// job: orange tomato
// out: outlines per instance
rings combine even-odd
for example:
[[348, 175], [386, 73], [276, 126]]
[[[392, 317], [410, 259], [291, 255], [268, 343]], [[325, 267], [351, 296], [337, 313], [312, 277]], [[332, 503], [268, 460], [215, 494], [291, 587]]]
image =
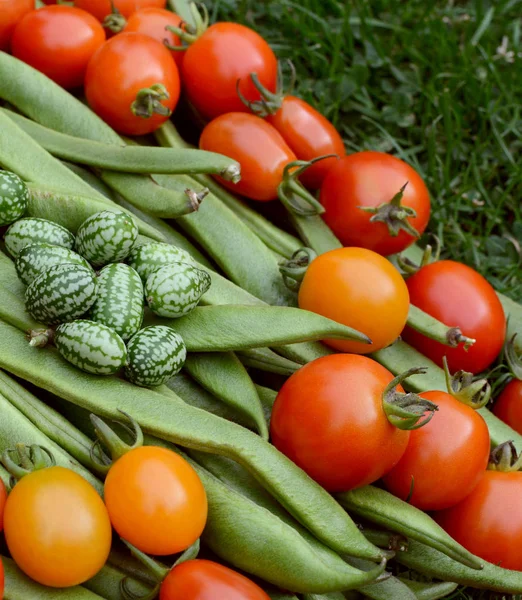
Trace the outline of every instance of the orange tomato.
[[409, 296], [407, 286], [399, 273], [390, 262], [375, 252], [361, 248], [342, 248], [327, 252], [314, 259], [308, 268], [300, 288], [298, 297], [299, 307], [320, 314], [357, 330], [367, 335], [373, 341], [369, 345], [358, 342], [330, 339], [324, 341], [333, 348], [341, 351], [362, 354], [370, 353], [383, 348], [394, 342], [402, 332], [407, 319], [409, 304]]
[[207, 502], [205, 490], [196, 472], [183, 458], [169, 450], [153, 446], [144, 446], [130, 451], [117, 460], [111, 468], [105, 482], [104, 497], [113, 527], [119, 535], [143, 552], [158, 555], [170, 555], [186, 549], [200, 537], [206, 522], [207, 514]]
[[109, 517], [102, 500], [93, 487], [79, 475], [66, 468], [56, 466], [36, 471], [22, 478], [11, 491], [6, 502], [4, 517], [4, 529], [6, 542], [12, 557], [22, 571], [30, 577], [43, 585], [60, 588], [78, 585], [93, 577], [104, 565], [110, 552], [112, 533]]

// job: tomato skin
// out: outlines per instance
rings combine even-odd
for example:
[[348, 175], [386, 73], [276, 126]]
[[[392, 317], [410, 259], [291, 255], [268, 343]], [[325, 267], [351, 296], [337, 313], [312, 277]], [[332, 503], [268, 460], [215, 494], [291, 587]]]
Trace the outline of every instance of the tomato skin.
[[34, 10], [34, 0], [0, 0], [0, 51], [5, 51], [8, 49], [12, 34], [18, 22], [28, 13]]
[[376, 207], [391, 200], [407, 181], [401, 204], [415, 209], [418, 216], [407, 218], [411, 225], [421, 234], [428, 224], [430, 213], [430, 201], [428, 189], [421, 177], [410, 165], [395, 157], [385, 153], [369, 151], [352, 154], [341, 159], [329, 171], [323, 182], [320, 194], [320, 200], [326, 210], [322, 217], [344, 245], [368, 248], [383, 255], [388, 255], [402, 251], [417, 239], [402, 229], [396, 237], [390, 236], [387, 224], [380, 222], [370, 223], [371, 215], [358, 207]]
[[433, 515], [436, 521], [458, 542], [474, 554], [494, 564], [499, 564], [502, 568], [522, 571], [522, 553], [520, 545], [522, 534], [522, 506], [520, 500], [522, 496], [522, 472], [507, 473], [496, 471], [485, 471], [478, 484], [470, 494], [456, 505]]
[[44, 585], [61, 588], [80, 584], [92, 577], [103, 567], [110, 552], [112, 531], [107, 510], [95, 489], [82, 477], [71, 470], [56, 466], [33, 472], [20, 480], [9, 494], [5, 507], [4, 522], [5, 539], [10, 552], [17, 565], [31, 578]]
[[170, 53], [164, 45], [144, 34], [124, 32], [110, 39], [95, 53], [88, 65], [85, 80], [85, 93], [90, 107], [104, 120], [119, 133], [130, 135], [141, 135], [150, 133], [162, 125], [169, 117], [154, 113], [149, 119], [136, 116], [131, 112], [131, 106], [139, 91], [158, 83], [163, 84], [169, 93], [169, 99], [160, 102], [173, 111], [178, 101], [180, 92], [180, 83], [178, 71]]
[[213, 120], [205, 127], [201, 135], [199, 144], [201, 149], [223, 154], [238, 161], [241, 166], [241, 180], [236, 185], [216, 177], [225, 187], [254, 200], [263, 201], [268, 201], [276, 199], [278, 195], [277, 187], [282, 181], [284, 167], [290, 162], [295, 161], [296, 157], [277, 130], [261, 118], [251, 114], [243, 113], [228, 113]]
[[314, 360], [300, 369], [287, 380], [279, 392], [274, 405], [271, 418], [271, 439], [273, 444], [328, 491], [333, 492], [347, 491], [374, 482], [386, 473], [399, 461], [407, 446], [410, 433], [399, 429], [390, 424], [383, 410], [383, 392], [394, 377], [388, 370], [368, 357], [348, 354], [334, 354]]
[[3, 564], [1, 558], [0, 559], [0, 600], [4, 599], [3, 598], [4, 590], [4, 571]]
[[[299, 98], [290, 95], [284, 97], [280, 108], [275, 114], [265, 117], [266, 121], [277, 129], [298, 159], [308, 161], [320, 156], [331, 154], [336, 154], [340, 157], [345, 155], [344, 143], [340, 135], [333, 125], [321, 114], [306, 102]], [[314, 189], [320, 188], [324, 178], [329, 171], [336, 163], [338, 159], [333, 157], [318, 162], [310, 167], [301, 175], [300, 179], [305, 186]]]
[[[133, 13], [143, 8], [152, 7], [165, 8], [166, 4], [166, 0], [114, 0], [114, 7], [126, 18], [130, 17]], [[112, 13], [111, 4], [110, 0], [74, 0], [74, 5], [92, 14], [98, 21], [102, 22], [106, 17]]]
[[115, 462], [111, 468], [105, 482], [104, 497], [113, 527], [121, 536], [143, 552], [158, 555], [167, 555], [176, 553], [186, 549], [200, 537], [206, 522], [207, 514], [207, 502], [205, 490], [196, 472], [185, 460], [170, 450], [152, 446], [143, 446], [129, 452]]
[[7, 491], [3, 482], [3, 481], [0, 480], [0, 533], [3, 529], [4, 515], [5, 506], [7, 499]]
[[239, 79], [241, 93], [249, 100], [259, 100], [260, 96], [250, 79], [250, 73], [255, 72], [263, 86], [271, 92], [275, 92], [277, 77], [277, 60], [272, 50], [265, 40], [250, 28], [235, 23], [221, 22], [211, 26], [185, 52], [181, 71], [184, 89], [190, 101], [205, 119], [210, 120], [220, 115], [231, 112], [248, 112], [249, 110], [238, 96], [236, 86]]
[[173, 568], [162, 584], [160, 591], [159, 600], [215, 600], [219, 598], [230, 600], [270, 600], [269, 596], [257, 585], [242, 575], [220, 564], [211, 561], [200, 559], [186, 561]]
[[[145, 8], [133, 13], [128, 19], [124, 31], [145, 34], [155, 39], [162, 44], [166, 41], [171, 46], [180, 46], [181, 42], [178, 36], [166, 29], [167, 26], [180, 27], [182, 20], [179, 16], [167, 10], [160, 8], [150, 7]], [[179, 69], [183, 60], [184, 52], [172, 50], [171, 53]]]
[[488, 428], [482, 417], [475, 410], [442, 391], [429, 391], [419, 395], [437, 404], [439, 408], [430, 422], [419, 429], [412, 431], [407, 449], [399, 462], [384, 478], [385, 487], [395, 495], [404, 500], [409, 496], [413, 477], [414, 483], [413, 493], [409, 501], [414, 506], [423, 510], [440, 510], [457, 504], [475, 488], [487, 466], [490, 452], [490, 440]]
[[362, 248], [342, 248], [327, 252], [314, 259], [308, 268], [300, 288], [298, 298], [299, 307], [322, 315], [353, 328], [369, 336], [373, 344], [331, 339], [323, 340], [328, 345], [340, 351], [366, 354], [385, 347], [394, 342], [401, 333], [406, 322], [409, 306], [409, 293], [403, 279], [389, 261], [376, 253]]
[[11, 46], [13, 55], [46, 75], [64, 88], [74, 88], [82, 85], [89, 60], [92, 56], [105, 42], [105, 32], [99, 22], [87, 12], [68, 6], [56, 5], [45, 7], [27, 14], [17, 25], [12, 35]]
[[502, 306], [492, 286], [475, 270], [463, 264], [454, 261], [444, 260], [427, 265], [407, 280], [411, 303], [449, 326], [459, 326], [464, 335], [477, 340], [467, 352], [462, 344], [455, 348], [451, 348], [423, 336], [407, 327], [403, 335], [405, 340], [440, 366], [443, 365], [443, 356], [447, 357], [449, 367], [452, 372], [461, 369], [476, 374], [488, 368], [501, 351], [506, 333], [506, 320]]
[[494, 404], [493, 410], [494, 414], [520, 434], [522, 434], [522, 381], [517, 379], [512, 379], [505, 387]]

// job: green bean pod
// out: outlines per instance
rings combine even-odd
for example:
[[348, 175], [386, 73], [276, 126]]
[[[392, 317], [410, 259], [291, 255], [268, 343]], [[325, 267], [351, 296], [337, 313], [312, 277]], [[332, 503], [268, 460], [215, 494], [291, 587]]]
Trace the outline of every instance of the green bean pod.
[[[365, 598], [370, 598], [373, 600], [417, 600], [415, 594], [405, 585], [395, 577], [389, 576], [388, 578], [380, 582], [369, 584], [357, 590], [362, 593]], [[360, 559], [348, 558], [347, 561], [354, 566], [360, 569], [367, 569], [372, 567], [372, 563]]]
[[6, 600], [104, 600], [103, 597], [81, 586], [77, 586], [59, 589], [43, 586], [37, 583], [25, 575], [16, 565], [12, 559], [2, 556], [1, 559], [3, 564], [5, 577], [5, 589], [3, 598]]
[[256, 388], [262, 405], [266, 420], [268, 425], [270, 424], [271, 415], [274, 403], [276, 399], [278, 392], [270, 388], [256, 384]]
[[341, 243], [326, 224], [320, 215], [312, 216], [300, 216], [288, 210], [288, 214], [295, 228], [306, 246], [313, 249], [318, 255], [331, 250], [342, 247]]
[[224, 455], [236, 460], [250, 470], [266, 489], [270, 491], [297, 520], [326, 545], [339, 553], [355, 555], [372, 560], [380, 560], [381, 552], [369, 543], [334, 499], [287, 458], [258, 436], [240, 426], [188, 405], [180, 399], [135, 386], [117, 378], [102, 378], [79, 371], [61, 359], [53, 348], [40, 350], [30, 347], [25, 340], [23, 333], [4, 322], [0, 322], [0, 367], [13, 374], [102, 416], [117, 419], [122, 410], [132, 415], [145, 432], [183, 446]]
[[97, 192], [112, 202], [116, 202], [116, 195], [93, 171], [89, 170], [85, 167], [65, 161], [61, 161], [66, 167], [81, 178], [85, 182]]
[[[129, 580], [129, 575], [111, 564], [107, 563], [95, 576], [82, 584], [83, 587], [98, 595], [105, 600], [122, 600], [121, 588], [120, 587], [122, 580], [126, 578]], [[131, 590], [140, 596], [144, 596], [151, 593], [152, 586], [148, 586], [142, 582], [133, 578], [129, 583]], [[109, 561], [111, 560], [111, 556], [109, 556]]]
[[438, 600], [446, 597], [454, 591], [458, 586], [458, 584], [451, 582], [435, 582], [427, 583], [399, 577], [397, 579], [405, 585], [414, 593], [417, 600]]
[[352, 514], [392, 531], [403, 535], [407, 538], [421, 542], [474, 569], [480, 569], [483, 562], [459, 544], [440, 527], [429, 515], [386, 491], [373, 486], [367, 486], [336, 495], [337, 500]]
[[230, 405], [235, 411], [244, 413], [264, 439], [268, 440], [268, 431], [261, 403], [255, 387], [244, 366], [233, 352], [221, 352], [217, 353], [189, 353], [183, 368], [193, 379], [210, 392], [217, 398]]
[[217, 153], [194, 149], [162, 148], [136, 145], [128, 146], [122, 142], [120, 146], [79, 138], [48, 128], [7, 109], [0, 108], [3, 113], [11, 119], [41, 146], [54, 156], [72, 162], [126, 173], [197, 174], [205, 173], [216, 174], [229, 179], [239, 178], [240, 167], [237, 161]]
[[254, 348], [256, 349], [245, 350], [238, 353], [237, 356], [245, 366], [272, 373], [289, 376], [299, 369], [302, 365], [281, 356], [268, 348]]
[[275, 306], [248, 306], [221, 305], [198, 307], [189, 314], [179, 319], [164, 319], [148, 314], [145, 320], [147, 325], [169, 325], [182, 336], [189, 352], [222, 352], [286, 344], [330, 337], [344, 339], [354, 339], [365, 343], [368, 339], [365, 335], [315, 313], [294, 308]]
[[303, 600], [345, 600], [345, 595], [340, 592], [332, 592], [334, 593], [322, 594], [303, 594]]

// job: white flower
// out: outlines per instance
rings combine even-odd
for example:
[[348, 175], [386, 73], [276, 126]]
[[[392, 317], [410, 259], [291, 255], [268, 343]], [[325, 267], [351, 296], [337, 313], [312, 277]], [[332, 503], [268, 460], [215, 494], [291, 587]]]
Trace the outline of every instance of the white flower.
[[503, 59], [509, 63], [513, 63], [515, 59], [515, 52], [512, 50], [508, 50], [509, 40], [507, 36], [503, 36], [501, 44], [496, 50], [496, 55], [495, 53], [494, 59]]

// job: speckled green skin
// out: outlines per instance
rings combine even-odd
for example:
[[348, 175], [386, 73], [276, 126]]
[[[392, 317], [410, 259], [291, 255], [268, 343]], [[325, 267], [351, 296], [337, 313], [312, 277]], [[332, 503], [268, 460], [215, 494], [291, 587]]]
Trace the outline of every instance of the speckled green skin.
[[81, 256], [70, 249], [45, 243], [36, 243], [25, 247], [19, 254], [15, 262], [16, 271], [20, 280], [26, 285], [30, 285], [34, 279], [52, 266], [63, 264], [78, 264], [92, 270], [90, 264]]
[[163, 266], [174, 263], [180, 262], [195, 265], [195, 262], [188, 252], [178, 247], [163, 243], [151, 243], [134, 248], [129, 255], [126, 262], [137, 271], [144, 283], [152, 273]]
[[139, 231], [132, 217], [126, 213], [120, 211], [116, 212], [107, 210], [94, 214], [83, 222], [77, 231], [76, 244], [76, 250], [94, 266], [98, 267], [124, 260], [135, 245]]
[[125, 374], [129, 380], [137, 385], [145, 387], [155, 387], [163, 384], [180, 371], [186, 359], [186, 349], [182, 338], [169, 327], [161, 326], [152, 326], [141, 329], [128, 343], [128, 357]]
[[68, 323], [64, 323], [57, 328], [55, 338], [55, 345], [62, 357], [78, 368], [89, 373], [101, 375], [110, 375], [115, 373], [124, 366], [127, 356], [127, 352], [124, 341], [114, 330], [102, 324], [87, 320], [79, 320]]
[[92, 270], [80, 265], [67, 264], [65, 265], [54, 265], [37, 277], [33, 281], [27, 288], [25, 293], [26, 309], [35, 320], [49, 325], [71, 321], [79, 317], [89, 310], [96, 299], [97, 287], [96, 276]]
[[0, 171], [0, 226], [10, 224], [22, 217], [27, 208], [29, 197], [27, 186], [23, 180], [16, 174], [8, 171]]
[[211, 282], [210, 276], [206, 272], [186, 263], [173, 263], [160, 268], [150, 275], [145, 284], [145, 296], [149, 307], [156, 314], [163, 317], [174, 318], [182, 317], [192, 311], [197, 305], [203, 294], [209, 289]]
[[20, 219], [12, 224], [7, 231], [4, 239], [7, 251], [14, 259], [18, 256], [22, 249], [31, 244], [38, 243], [46, 243], [70, 249], [73, 248], [75, 239], [72, 233], [60, 225], [49, 220], [30, 217]]
[[90, 318], [98, 323], [102, 323], [117, 332], [123, 340], [127, 340], [138, 332], [142, 324], [144, 311], [144, 294], [142, 282], [137, 272], [131, 267], [123, 263], [109, 264], [101, 270], [97, 279], [98, 287], [97, 298], [90, 311]]

